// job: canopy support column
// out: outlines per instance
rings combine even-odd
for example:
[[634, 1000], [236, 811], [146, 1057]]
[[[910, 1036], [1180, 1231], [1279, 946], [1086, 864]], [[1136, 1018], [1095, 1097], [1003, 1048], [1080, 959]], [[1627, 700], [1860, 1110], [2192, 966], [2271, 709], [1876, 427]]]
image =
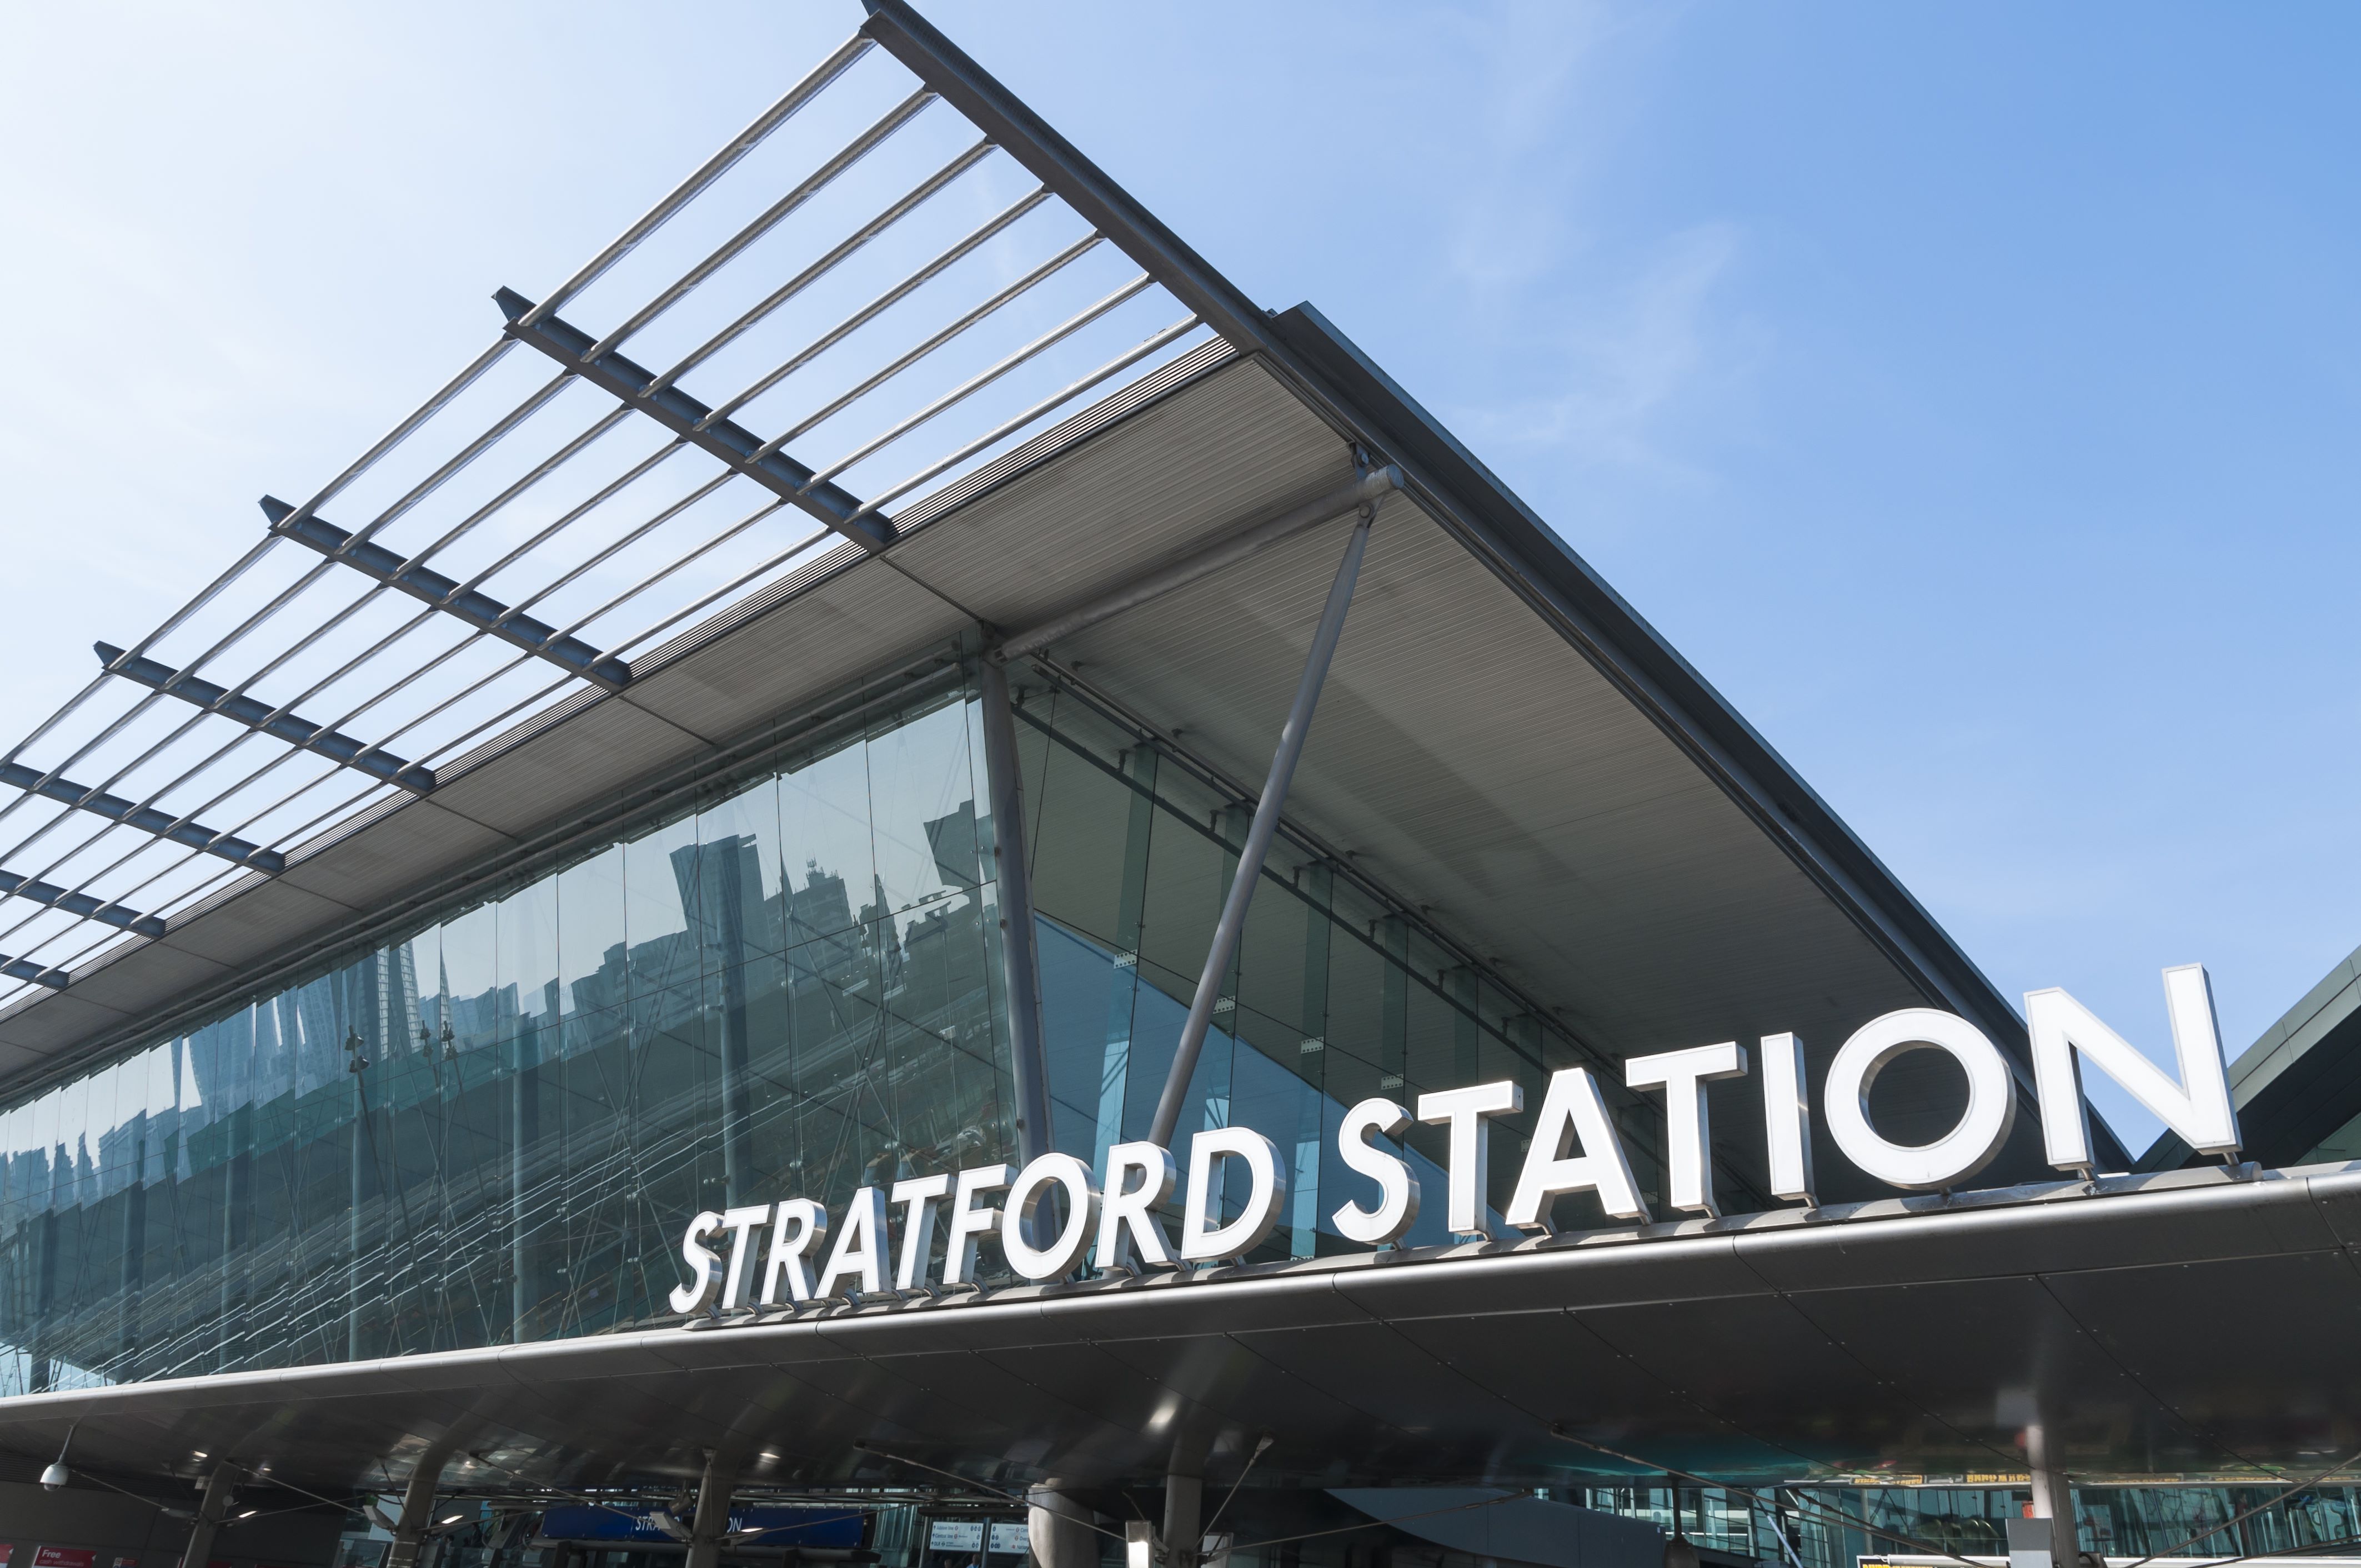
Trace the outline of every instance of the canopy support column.
[[718, 1451], [710, 1453], [699, 1486], [684, 1568], [719, 1568], [721, 1545], [728, 1530], [730, 1507], [736, 1466]]
[[2047, 1528], [2025, 1533], [2047, 1537], [2022, 1547], [2013, 1536], [2009, 1543], [2012, 1568], [2019, 1568], [2019, 1557], [2034, 1559], [2025, 1568], [2076, 1568], [2079, 1553], [2072, 1486], [2068, 1475], [2057, 1465], [2043, 1422], [2037, 1420], [2026, 1427], [2025, 1436], [2031, 1486], [2031, 1520], [2026, 1522]]
[[1034, 1487], [1027, 1494], [1028, 1547], [1038, 1568], [1096, 1568], [1100, 1556], [1093, 1514], [1076, 1501], [1048, 1487]]
[[1375, 516], [1375, 502], [1364, 502], [1332, 586], [1239, 859], [1148, 1135], [1149, 1141], [1170, 1147], [1224, 979], [1235, 957], [1246, 916], [1267, 857], [1348, 609]]
[[214, 1540], [231, 1504], [233, 1465], [218, 1461], [206, 1481], [187, 1546], [181, 1557], [181, 1568], [204, 1568], [211, 1559]]
[[1008, 1006], [1019, 1160], [1027, 1164], [1051, 1148], [1046, 1064], [1039, 999], [1039, 980], [1022, 790], [1012, 707], [1005, 670], [986, 658], [977, 662], [978, 682], [1000, 922], [1002, 963]]
[[414, 1468], [404, 1489], [393, 1540], [385, 1561], [385, 1568], [415, 1568], [439, 1484], [443, 1457], [439, 1452], [430, 1452]]
[[1164, 1568], [1196, 1568], [1201, 1551], [1202, 1484], [1202, 1476], [1174, 1469], [1167, 1475], [1163, 1533], [1166, 1554]]

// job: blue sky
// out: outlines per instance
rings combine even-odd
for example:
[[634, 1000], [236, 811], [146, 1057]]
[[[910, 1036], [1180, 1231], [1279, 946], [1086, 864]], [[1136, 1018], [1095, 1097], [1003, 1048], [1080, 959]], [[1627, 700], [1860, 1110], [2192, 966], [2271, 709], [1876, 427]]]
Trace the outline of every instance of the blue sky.
[[[2361, 940], [2361, 707], [2349, 608], [2361, 583], [2360, 140], [2361, 12], [2335, 5], [1088, 5], [940, 0], [928, 13], [1263, 303], [1311, 299], [1448, 422], [1757, 723], [2008, 992], [2061, 983], [2151, 1050], [2164, 1047], [2160, 967], [2206, 961], [2234, 1053]], [[489, 339], [493, 287], [545, 288], [605, 240], [856, 24], [852, 4], [325, 6], [251, 3], [15, 8], [0, 68], [0, 252], [15, 372], [0, 387], [0, 521], [12, 609], [0, 632], [22, 729], [83, 680], [92, 639], [136, 636], [257, 534], [256, 495], [316, 484]], [[2154, 1127], [2101, 1093], [2135, 1146]]]

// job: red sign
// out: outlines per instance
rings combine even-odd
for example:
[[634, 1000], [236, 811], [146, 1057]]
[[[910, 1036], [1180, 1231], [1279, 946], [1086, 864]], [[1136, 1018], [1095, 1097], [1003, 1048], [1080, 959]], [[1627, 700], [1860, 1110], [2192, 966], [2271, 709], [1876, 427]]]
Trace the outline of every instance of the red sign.
[[49, 1546], [37, 1547], [32, 1568], [95, 1568], [97, 1554], [96, 1550]]

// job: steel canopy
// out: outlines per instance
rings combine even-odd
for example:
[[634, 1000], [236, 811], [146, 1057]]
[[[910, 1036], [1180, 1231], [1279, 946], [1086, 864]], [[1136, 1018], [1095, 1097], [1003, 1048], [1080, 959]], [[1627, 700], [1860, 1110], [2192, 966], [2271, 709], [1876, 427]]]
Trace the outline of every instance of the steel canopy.
[[[1664, 1466], [1742, 1480], [2021, 1472], [2020, 1429], [2042, 1419], [2078, 1476], [2252, 1473], [2354, 1447], [2361, 1374], [2331, 1352], [2361, 1327], [2361, 1167], [2320, 1167], [2240, 1179], [2218, 1169], [2059, 1184], [1555, 1238], [1225, 1270], [1191, 1284], [1172, 1278], [999, 1289], [978, 1299], [832, 1307], [730, 1323], [21, 1397], [0, 1403], [0, 1442], [28, 1455], [52, 1451], [70, 1425], [82, 1463], [126, 1475], [194, 1475], [203, 1452], [317, 1490], [364, 1483], [434, 1445], [455, 1446], [451, 1484], [609, 1485], [696, 1474], [709, 1448], [748, 1456], [748, 1484], [909, 1484], [931, 1465], [998, 1486], [1156, 1484], [1180, 1429], [1209, 1443], [1218, 1475], [1273, 1433], [1260, 1484], [1563, 1484], [1570, 1475]], [[2264, 1301], [2270, 1332], [2234, 1332]]]

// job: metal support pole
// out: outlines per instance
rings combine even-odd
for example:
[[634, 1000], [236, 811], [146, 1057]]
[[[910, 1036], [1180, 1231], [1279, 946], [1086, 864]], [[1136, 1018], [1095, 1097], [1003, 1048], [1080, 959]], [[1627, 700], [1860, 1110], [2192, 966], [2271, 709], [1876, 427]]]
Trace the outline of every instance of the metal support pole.
[[1051, 1148], [1048, 1081], [1040, 1011], [1038, 966], [1025, 831], [1025, 814], [1012, 707], [1004, 669], [988, 660], [981, 660], [977, 669], [1001, 932], [1002, 962], [1008, 1004], [1019, 1160], [1027, 1163]]
[[414, 1468], [404, 1489], [392, 1541], [383, 1568], [415, 1568], [430, 1519], [444, 1457], [440, 1452], [430, 1452]]
[[1034, 1487], [1027, 1494], [1027, 1545], [1037, 1568], [1097, 1568], [1100, 1553], [1093, 1513], [1076, 1501], [1047, 1487]]
[[216, 1534], [231, 1503], [233, 1467], [225, 1463], [217, 1463], [206, 1481], [186, 1549], [181, 1557], [181, 1568], [204, 1568], [210, 1560]]
[[1202, 1546], [1202, 1477], [1194, 1474], [1183, 1474], [1177, 1468], [1167, 1474], [1163, 1536], [1166, 1552], [1165, 1568], [1195, 1568]]
[[700, 1483], [684, 1568], [718, 1568], [722, 1540], [728, 1530], [730, 1504], [736, 1466], [717, 1451], [708, 1454], [707, 1465]]
[[1247, 910], [1269, 850], [1345, 620], [1374, 520], [1374, 503], [1364, 503], [1334, 580], [1235, 871], [1148, 1138], [1170, 1148], [1223, 983], [1235, 956]]
[[[2078, 1542], [2072, 1488], [2070, 1478], [2057, 1464], [2043, 1422], [2036, 1421], [2026, 1429], [2025, 1437], [2031, 1484], [2032, 1518], [2048, 1522], [2048, 1560], [2053, 1568], [2077, 1568]], [[2012, 1542], [2012, 1557], [2016, 1553]]]

